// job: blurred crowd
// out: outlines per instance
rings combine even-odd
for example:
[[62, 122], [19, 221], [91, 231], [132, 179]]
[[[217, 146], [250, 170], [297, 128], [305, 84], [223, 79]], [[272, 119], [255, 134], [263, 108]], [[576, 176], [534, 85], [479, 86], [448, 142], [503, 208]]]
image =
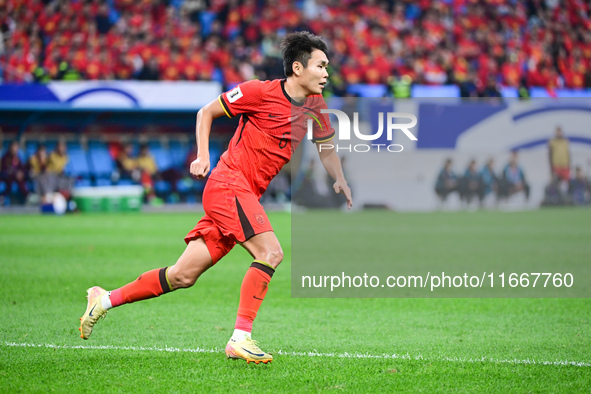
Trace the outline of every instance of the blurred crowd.
[[591, 3], [583, 0], [418, 0], [341, 0], [266, 1], [262, 0], [79, 0], [0, 0], [0, 64], [2, 79], [7, 82], [94, 79], [185, 80], [218, 80], [227, 87], [252, 78], [266, 79], [283, 77], [279, 40], [287, 32], [306, 29], [322, 36], [329, 42], [331, 54], [331, 88], [334, 95], [343, 95], [349, 83], [390, 84], [394, 92], [397, 82], [434, 85], [458, 84], [464, 96], [497, 95], [499, 85], [526, 89], [531, 86], [580, 88], [591, 87]]
[[[188, 150], [182, 166], [175, 166], [171, 164], [166, 168], [160, 168], [147, 143], [138, 144], [113, 142], [109, 144], [107, 156], [113, 163], [112, 170], [105, 174], [94, 172], [87, 176], [83, 176], [73, 171], [73, 167], [80, 166], [80, 162], [71, 162], [66, 141], [62, 139], [50, 151], [44, 143], [36, 144], [35, 152], [28, 155], [22, 148], [18, 140], [11, 141], [0, 161], [0, 206], [16, 204], [50, 204], [55, 194], [59, 192], [67, 201], [71, 200], [74, 186], [142, 185], [144, 192], [144, 202], [160, 206], [164, 201], [173, 202], [179, 201], [182, 194], [186, 201], [187, 194], [200, 195], [204, 181], [198, 181], [191, 178], [188, 169], [196, 154], [196, 149]], [[79, 146], [78, 142], [73, 141], [75, 146]], [[103, 144], [106, 152], [107, 145]]]
[[75, 180], [66, 174], [65, 170], [69, 159], [65, 142], [61, 140], [52, 152], [48, 152], [46, 145], [39, 145], [34, 154], [25, 160], [18, 141], [12, 141], [6, 152], [2, 157], [0, 163], [0, 205], [10, 204], [12, 198], [17, 203], [24, 204], [31, 193], [35, 193], [37, 199], [42, 205], [50, 201], [53, 193], [58, 192], [69, 200]]
[[[179, 181], [183, 180], [187, 182], [193, 183], [193, 179], [189, 173], [190, 164], [196, 156], [196, 151], [194, 148], [189, 151], [182, 166], [171, 166], [167, 168], [159, 168], [157, 162], [151, 152], [148, 143], [142, 143], [137, 154], [134, 153], [135, 149], [135, 145], [129, 142], [122, 144], [111, 144], [110, 149], [110, 154], [114, 157], [116, 166], [111, 176], [112, 184], [121, 184], [122, 181], [130, 181], [134, 184], [142, 185], [144, 189], [144, 201], [158, 206], [166, 200], [173, 202], [179, 201]], [[166, 183], [166, 191], [156, 187], [158, 181]]]
[[522, 193], [527, 201], [530, 195], [530, 187], [523, 170], [518, 161], [518, 154], [515, 150], [508, 162], [498, 174], [495, 170], [494, 161], [491, 157], [481, 169], [477, 168], [476, 160], [471, 160], [463, 174], [459, 176], [453, 169], [453, 160], [448, 157], [439, 173], [435, 185], [435, 191], [440, 200], [441, 204], [445, 203], [449, 195], [457, 193], [465, 206], [469, 208], [472, 203], [477, 201], [482, 209], [485, 205], [485, 201], [489, 196], [493, 198], [495, 206], [501, 201], [506, 200], [515, 194]]
[[[457, 174], [453, 168], [453, 162], [451, 158], [446, 159], [436, 179], [435, 191], [443, 208], [450, 195], [457, 194], [465, 207], [469, 207], [474, 202], [481, 208], [486, 207], [486, 200], [492, 200], [494, 207], [515, 195], [522, 194], [527, 202], [530, 196], [530, 186], [525, 174], [523, 167], [519, 164], [518, 151], [513, 151], [508, 162], [499, 173], [495, 170], [494, 159], [489, 158], [479, 170], [475, 159], [470, 160], [463, 174]], [[544, 196], [541, 206], [576, 205], [586, 205], [591, 204], [591, 181], [584, 173], [580, 166], [576, 166], [573, 173], [571, 169], [572, 165], [569, 139], [565, 135], [561, 127], [556, 127], [554, 138], [548, 139], [549, 176], [550, 180], [544, 189]]]

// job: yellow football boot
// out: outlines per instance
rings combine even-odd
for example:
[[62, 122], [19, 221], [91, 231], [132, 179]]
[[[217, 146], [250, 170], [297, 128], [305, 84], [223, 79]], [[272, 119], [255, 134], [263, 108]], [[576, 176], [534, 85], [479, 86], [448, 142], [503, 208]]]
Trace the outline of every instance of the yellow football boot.
[[86, 311], [82, 317], [80, 318], [81, 324], [79, 329], [81, 333], [81, 338], [88, 339], [92, 333], [93, 327], [99, 319], [104, 317], [108, 311], [103, 308], [101, 301], [102, 297], [107, 291], [97, 286], [87, 289], [87, 296], [88, 302]]
[[261, 362], [265, 364], [270, 363], [273, 359], [272, 355], [264, 352], [258, 346], [258, 342], [249, 338], [245, 338], [244, 340], [238, 341], [230, 340], [227, 345], [225, 350], [227, 358], [236, 359], [244, 359], [247, 363], [254, 362], [258, 364]]

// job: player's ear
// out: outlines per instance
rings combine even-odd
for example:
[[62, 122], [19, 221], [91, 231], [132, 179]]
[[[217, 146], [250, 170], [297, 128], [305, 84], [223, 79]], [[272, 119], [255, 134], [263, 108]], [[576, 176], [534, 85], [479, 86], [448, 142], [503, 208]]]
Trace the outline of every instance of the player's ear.
[[294, 61], [292, 64], [292, 70], [295, 75], [298, 76], [300, 75], [303, 69], [303, 67], [302, 63], [298, 61]]

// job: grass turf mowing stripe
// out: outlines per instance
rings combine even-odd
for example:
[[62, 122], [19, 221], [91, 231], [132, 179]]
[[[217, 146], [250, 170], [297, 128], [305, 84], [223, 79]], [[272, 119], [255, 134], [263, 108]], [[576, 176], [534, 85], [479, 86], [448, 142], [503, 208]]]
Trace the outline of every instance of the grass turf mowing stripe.
[[[79, 318], [86, 308], [85, 290], [96, 283], [112, 289], [135, 279], [142, 272], [173, 263], [184, 247], [183, 238], [199, 217], [183, 214], [96, 215], [0, 217], [0, 286], [0, 392], [93, 392], [100, 386], [100, 392], [233, 392], [238, 390], [268, 392], [341, 390], [349, 392], [443, 392], [590, 392], [591, 368], [558, 363], [571, 362], [591, 363], [591, 303], [586, 299], [291, 299], [290, 215], [273, 213], [270, 217], [287, 256], [273, 279], [272, 297], [266, 299], [257, 321], [258, 338], [276, 355], [275, 365], [263, 367], [225, 360], [222, 349], [233, 330], [241, 280], [253, 258], [240, 247], [204, 275], [193, 288], [117, 309], [97, 327], [96, 338], [83, 342], [78, 335]], [[370, 242], [380, 230], [394, 234], [387, 244], [402, 262], [433, 260], [447, 264], [457, 260], [468, 266], [475, 260], [489, 263], [527, 260], [533, 265], [577, 261], [584, 265], [591, 253], [591, 210], [566, 209], [502, 215], [497, 213], [407, 214], [360, 212], [371, 224], [380, 219], [380, 228], [367, 225], [355, 232], [361, 243]], [[47, 347], [43, 343], [69, 347], [110, 345], [116, 349], [78, 349]], [[341, 213], [320, 212], [317, 222], [330, 222]], [[4, 342], [38, 344], [42, 347], [7, 347]], [[336, 353], [325, 358], [306, 353]], [[326, 253], [327, 260], [339, 260], [335, 253]], [[304, 353], [283, 355], [277, 351]], [[390, 358], [366, 358], [383, 354]], [[130, 346], [147, 350], [124, 350]], [[547, 360], [551, 365], [532, 364]], [[377, 257], [368, 250], [368, 260]], [[366, 353], [354, 358], [352, 352]], [[411, 357], [422, 355], [427, 361]], [[476, 361], [487, 355], [488, 361]]]
[[[437, 357], [426, 358], [421, 355], [415, 356], [408, 354], [389, 354], [375, 355], [357, 352], [351, 353], [346, 352], [342, 353], [320, 353], [315, 350], [311, 352], [287, 352], [280, 350], [272, 354], [285, 356], [306, 357], [315, 357], [373, 359], [393, 359], [423, 361], [440, 361], [466, 363], [487, 362], [497, 364], [530, 365], [566, 366], [585, 367], [591, 367], [591, 363], [585, 362], [563, 360], [549, 361], [544, 361], [527, 358], [523, 360], [515, 359], [501, 359], [484, 356], [480, 358], [472, 358], [452, 357], [441, 355]], [[9, 342], [4, 341], [4, 346], [9, 347], [68, 349], [105, 350], [173, 352], [196, 353], [223, 353], [224, 349], [214, 348], [209, 349], [199, 348], [192, 349], [188, 348], [183, 349], [172, 347], [139, 347], [135, 346], [87, 345], [77, 345], [73, 346], [65, 345], [23, 343]]]

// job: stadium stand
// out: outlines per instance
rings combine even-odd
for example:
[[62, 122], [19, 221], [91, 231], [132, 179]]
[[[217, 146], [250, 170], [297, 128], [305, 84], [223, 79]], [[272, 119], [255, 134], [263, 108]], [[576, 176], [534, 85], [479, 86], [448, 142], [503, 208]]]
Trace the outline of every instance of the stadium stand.
[[[567, 0], [473, 0], [413, 1], [399, 0], [301, 0], [297, 1], [213, 0], [159, 0], [140, 2], [128, 0], [7, 0], [0, 9], [0, 80], [3, 84], [47, 83], [53, 80], [219, 80], [227, 90], [243, 80], [281, 78], [283, 71], [278, 42], [282, 35], [293, 30], [309, 30], [324, 37], [330, 43], [331, 79], [326, 92], [331, 95], [418, 97], [486, 96], [490, 95], [548, 97], [568, 88], [571, 95], [591, 87], [591, 6], [589, 1]], [[140, 121], [144, 113], [120, 112], [103, 116], [81, 112], [79, 119], [58, 111], [47, 113], [38, 118], [21, 110], [23, 122], [17, 122], [16, 111], [3, 116], [10, 135], [0, 146], [3, 155], [13, 135], [23, 144], [19, 155], [25, 163], [41, 142], [52, 152], [63, 132], [76, 134], [67, 136], [69, 161], [65, 171], [75, 179], [75, 186], [127, 185], [135, 181], [117, 178], [114, 158], [120, 142], [109, 140], [115, 135], [133, 143], [137, 152], [140, 143], [147, 142], [160, 171], [178, 171], [180, 177], [156, 178], [154, 186], [158, 196], [166, 200], [197, 200], [204, 185], [187, 175], [186, 162], [193, 143], [173, 135], [164, 127], [168, 135], [165, 140], [158, 136], [138, 137], [145, 134]], [[185, 122], [194, 128], [194, 114], [185, 117], [175, 114], [176, 132], [184, 132]], [[110, 125], [97, 131], [98, 139], [91, 139], [88, 125], [102, 120]], [[223, 150], [223, 141], [211, 147], [212, 167]], [[10, 194], [4, 182], [0, 180], [0, 193]], [[37, 136], [31, 123], [44, 124]], [[161, 123], [168, 116], [164, 113], [158, 115]]]
[[69, 160], [66, 166], [66, 173], [78, 179], [89, 180], [91, 179], [91, 172], [87, 155], [86, 151], [81, 148], [82, 147], [68, 149]]
[[413, 84], [438, 85], [470, 83], [475, 94], [488, 94], [485, 90], [488, 83], [512, 87], [525, 94], [528, 87], [542, 87], [546, 89], [591, 87], [591, 26], [589, 2], [576, 0], [480, 1], [391, 1], [377, 0], [369, 1], [303, 0], [292, 2], [217, 0], [209, 2], [190, 0], [139, 2], [128, 1], [8, 0], [0, 13], [1, 34], [6, 43], [0, 54], [1, 74], [5, 82], [19, 82], [88, 79], [217, 80], [230, 87], [243, 80], [276, 78], [283, 76], [277, 37], [291, 30], [306, 29], [321, 35], [331, 43], [332, 84], [333, 94], [340, 95], [353, 85], [351, 92], [359, 91], [359, 85], [390, 85], [392, 92], [402, 76], [409, 76]]
[[114, 163], [107, 146], [104, 142], [92, 141], [88, 145], [88, 156], [93, 175], [97, 181], [97, 186], [99, 182], [104, 184], [107, 180], [110, 185], [111, 178], [114, 168]]
[[[88, 140], [84, 134], [67, 135], [61, 136], [66, 140], [68, 160], [65, 170], [66, 174], [74, 179], [74, 187], [101, 186], [124, 186], [142, 183], [138, 180], [122, 179], [118, 178], [115, 157], [121, 148], [121, 141], [133, 141], [135, 157], [138, 153], [140, 143], [147, 143], [158, 167], [158, 173], [155, 180], [154, 187], [157, 196], [167, 202], [176, 202], [180, 201], [193, 202], [199, 201], [205, 182], [191, 177], [187, 169], [187, 163], [196, 152], [191, 151], [189, 142], [185, 136], [170, 135], [163, 141], [161, 137], [138, 137], [132, 134], [126, 135], [118, 135], [115, 140], [101, 139], [94, 139]], [[44, 144], [50, 152], [54, 150], [58, 140], [46, 140], [47, 135], [25, 134], [24, 140], [18, 153], [23, 163], [28, 163], [30, 158], [35, 152], [39, 144]], [[0, 205], [10, 205], [15, 203], [15, 196], [18, 192], [15, 185], [8, 191], [6, 187], [6, 181], [0, 177], [0, 192], [1, 200]], [[212, 169], [217, 162], [221, 153], [220, 142], [213, 140], [211, 146], [211, 153]], [[0, 157], [4, 156], [10, 144], [11, 139], [4, 139], [0, 145]], [[30, 193], [34, 190], [32, 179], [27, 179], [27, 188]]]

